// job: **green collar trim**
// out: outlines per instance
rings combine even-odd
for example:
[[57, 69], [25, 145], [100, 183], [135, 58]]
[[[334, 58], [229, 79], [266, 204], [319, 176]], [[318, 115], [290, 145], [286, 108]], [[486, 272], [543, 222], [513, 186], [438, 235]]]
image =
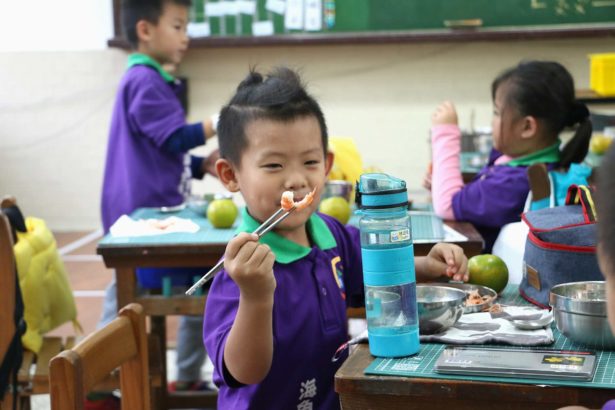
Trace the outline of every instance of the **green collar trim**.
[[[274, 253], [278, 263], [289, 264], [306, 256], [310, 253], [311, 248], [300, 245], [287, 239], [272, 231], [270, 231], [261, 238], [260, 242], [268, 245]], [[335, 238], [322, 218], [316, 214], [312, 214], [306, 225], [309, 236], [315, 245], [322, 250], [330, 249], [337, 245]], [[242, 221], [236, 232], [252, 232], [261, 224], [248, 213], [247, 208], [242, 209]]]
[[166, 82], [173, 82], [175, 78], [170, 74], [162, 68], [160, 64], [148, 55], [139, 53], [134, 53], [129, 56], [127, 64], [127, 68], [130, 68], [136, 65], [144, 65], [152, 67], [156, 69]]
[[529, 166], [535, 163], [554, 163], [560, 161], [560, 151], [559, 149], [561, 142], [558, 138], [558, 142], [553, 145], [536, 152], [514, 159], [502, 165], [515, 167], [518, 166]]

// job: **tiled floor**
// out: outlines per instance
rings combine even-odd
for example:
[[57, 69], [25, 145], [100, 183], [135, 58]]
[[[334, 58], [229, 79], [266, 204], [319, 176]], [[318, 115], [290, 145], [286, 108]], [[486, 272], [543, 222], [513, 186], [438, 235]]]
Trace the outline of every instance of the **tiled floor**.
[[[111, 280], [114, 271], [105, 267], [101, 257], [96, 254], [96, 245], [101, 236], [101, 232], [54, 232], [58, 248], [64, 262], [75, 297], [78, 314], [78, 319], [86, 335], [94, 331], [101, 314], [105, 287]], [[174, 348], [176, 341], [177, 317], [167, 317], [167, 328], [168, 346]], [[48, 395], [39, 395], [33, 397], [32, 404], [33, 410], [46, 410], [50, 409]], [[167, 354], [168, 380], [176, 380], [175, 351], [170, 349]], [[76, 334], [72, 324], [68, 323], [53, 330], [50, 334], [63, 336]], [[211, 380], [212, 367], [209, 359], [203, 369], [203, 377], [207, 380]]]

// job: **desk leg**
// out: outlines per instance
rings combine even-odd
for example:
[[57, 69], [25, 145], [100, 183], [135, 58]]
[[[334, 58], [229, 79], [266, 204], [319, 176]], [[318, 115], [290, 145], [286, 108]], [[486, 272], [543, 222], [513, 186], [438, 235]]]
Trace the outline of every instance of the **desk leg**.
[[136, 282], [136, 272], [135, 268], [116, 268], [117, 296], [118, 310], [130, 303], [136, 300], [137, 295]]
[[158, 346], [160, 347], [161, 369], [161, 386], [159, 394], [156, 395], [160, 402], [161, 403], [156, 404], [156, 408], [161, 409], [168, 409], [168, 403], [167, 373], [166, 356], [167, 344], [166, 337], [166, 316], [151, 316], [151, 333], [158, 338]]

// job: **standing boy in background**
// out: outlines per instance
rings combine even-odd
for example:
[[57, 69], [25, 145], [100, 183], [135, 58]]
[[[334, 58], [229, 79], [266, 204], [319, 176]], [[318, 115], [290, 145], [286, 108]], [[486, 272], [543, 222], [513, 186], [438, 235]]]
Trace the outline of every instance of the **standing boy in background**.
[[[560, 63], [547, 61], [526, 61], [506, 70], [493, 81], [491, 88], [494, 108], [492, 126], [494, 148], [488, 163], [470, 183], [464, 185], [460, 168], [461, 133], [457, 124], [457, 115], [454, 105], [449, 102], [442, 103], [432, 115], [432, 164], [431, 187], [434, 210], [441, 218], [469, 222], [475, 225], [485, 240], [485, 251], [490, 252], [501, 227], [506, 224], [519, 221], [530, 189], [526, 171], [528, 166], [537, 163], [545, 163], [549, 171], [559, 167], [566, 169], [573, 163], [580, 163], [587, 153], [592, 130], [587, 107], [581, 102], [575, 100], [575, 90], [572, 76]], [[560, 152], [559, 134], [566, 127], [578, 125], [575, 135]]]
[[[173, 76], [163, 69], [163, 65], [178, 66], [188, 47], [189, 40], [186, 32], [190, 0], [122, 0], [121, 17], [125, 35], [135, 52], [129, 56], [127, 70], [120, 83], [112, 116], [103, 185], [101, 206], [104, 231], [108, 233], [111, 226], [121, 215], [130, 213], [140, 207], [174, 206], [183, 203], [190, 192], [190, 178], [201, 178], [207, 173], [213, 173], [217, 152], [206, 158], [187, 155], [187, 151], [202, 144], [215, 135], [215, 125], [212, 120], [187, 125], [185, 114], [177, 95], [178, 91]], [[200, 338], [202, 327], [202, 317], [181, 317], [178, 335], [178, 383], [171, 387], [179, 389], [199, 389], [200, 369], [206, 356]], [[116, 315], [117, 307], [115, 279], [107, 289], [100, 326], [104, 326]]]
[[[363, 281], [359, 232], [357, 228], [343, 225], [333, 218], [316, 212], [322, 191], [333, 162], [333, 155], [328, 149], [327, 127], [320, 106], [305, 90], [297, 74], [288, 68], [279, 68], [266, 77], [254, 71], [240, 84], [234, 97], [221, 111], [219, 134], [221, 157], [216, 164], [217, 175], [228, 190], [241, 193], [246, 203], [238, 233], [226, 247], [223, 271], [216, 276], [211, 286], [206, 303], [203, 337], [215, 367], [214, 380], [219, 387], [218, 409], [336, 409], [341, 405], [334, 389], [334, 375], [343, 361], [332, 362], [333, 353], [348, 339], [347, 307], [364, 305]], [[433, 247], [428, 256], [415, 258], [417, 280], [432, 280], [442, 277], [467, 281], [467, 259], [459, 246], [439, 243]], [[314, 201], [305, 208], [296, 210], [259, 240], [253, 232], [258, 225], [279, 209], [282, 192], [291, 191], [298, 202], [314, 190]]]

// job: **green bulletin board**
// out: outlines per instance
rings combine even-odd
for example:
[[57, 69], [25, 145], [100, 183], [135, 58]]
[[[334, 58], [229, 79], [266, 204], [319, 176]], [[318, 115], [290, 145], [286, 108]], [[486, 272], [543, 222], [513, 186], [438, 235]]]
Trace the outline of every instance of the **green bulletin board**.
[[[191, 22], [208, 22], [211, 37], [252, 37], [252, 23], [256, 21], [271, 21], [275, 35], [294, 34], [318, 35], [329, 34], [424, 30], [435, 29], [447, 29], [452, 23], [453, 27], [462, 20], [480, 21], [479, 28], [517, 27], [521, 30], [534, 27], [567, 26], [573, 27], [598, 25], [615, 27], [615, 0], [318, 0], [323, 16], [321, 30], [285, 29], [284, 15], [268, 10], [266, 6], [268, 0], [253, 0], [255, 7], [253, 14], [238, 13], [233, 15], [217, 16], [206, 16], [205, 9], [207, 4], [221, 2], [234, 3], [234, 0], [193, 0]], [[305, 4], [311, 0], [299, 0]]]

